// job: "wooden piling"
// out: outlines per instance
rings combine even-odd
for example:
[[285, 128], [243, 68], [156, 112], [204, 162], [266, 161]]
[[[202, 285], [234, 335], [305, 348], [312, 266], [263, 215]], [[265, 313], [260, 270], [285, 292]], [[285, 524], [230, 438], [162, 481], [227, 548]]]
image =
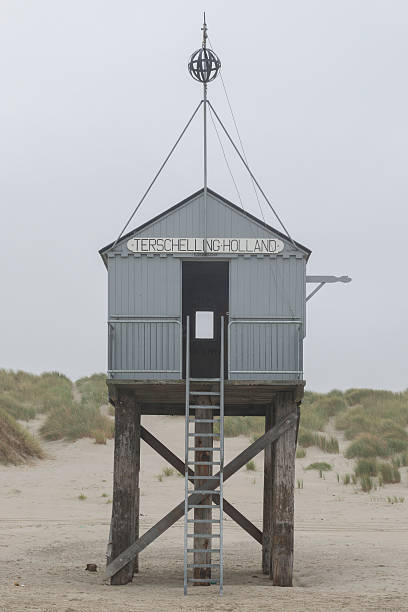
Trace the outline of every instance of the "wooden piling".
[[[274, 454], [274, 466], [272, 488], [272, 494], [273, 512], [271, 566], [270, 578], [276, 586], [288, 587], [292, 586], [293, 574], [294, 530], [294, 494], [295, 472], [296, 436], [296, 424], [286, 431], [276, 440]], [[297, 407], [292, 392], [281, 392], [277, 394], [275, 409], [275, 417], [278, 422], [291, 413], [297, 414]]]
[[[127, 392], [121, 392], [117, 399], [115, 407], [115, 439], [113, 485], [112, 532], [112, 549], [111, 558], [115, 559], [131, 545], [135, 542], [139, 535], [139, 482], [140, 460], [140, 407], [135, 401], [131, 393]], [[138, 560], [137, 555], [134, 560], [130, 562], [117, 573], [111, 577], [111, 585], [117, 585], [126, 584], [132, 580], [134, 571], [138, 571]]]
[[[263, 504], [263, 527], [262, 550], [262, 570], [264, 574], [270, 574], [271, 568], [272, 531], [273, 525], [273, 483], [274, 461], [274, 450], [275, 446], [272, 442], [264, 450], [264, 481]], [[265, 433], [275, 425], [274, 404], [266, 406], [265, 417]]]
[[[194, 553], [194, 564], [211, 564], [211, 549], [212, 545], [211, 538], [198, 537], [194, 539], [194, 548], [204, 549], [209, 552], [204, 552]], [[194, 519], [209, 521], [212, 519], [212, 509], [194, 509], [194, 510]], [[211, 568], [201, 568], [193, 568], [193, 578], [202, 580], [211, 578]], [[212, 523], [194, 523], [194, 533], [207, 534], [211, 537], [212, 531]], [[213, 438], [210, 436], [195, 436], [195, 447], [213, 447]], [[213, 453], [211, 451], [195, 451], [195, 462], [211, 462]], [[195, 465], [195, 476], [208, 476], [212, 475], [212, 466], [208, 465]], [[195, 433], [213, 433], [213, 423], [195, 423]], [[213, 410], [199, 409], [195, 410], [195, 419], [213, 419]], [[208, 483], [207, 479], [195, 480], [195, 488], [200, 489]], [[210, 396], [200, 396], [200, 404], [205, 405], [211, 405]], [[212, 505], [212, 496], [206, 496], [203, 500], [202, 505]], [[198, 583], [192, 583], [196, 586], [209, 586], [211, 582], [200, 582]]]

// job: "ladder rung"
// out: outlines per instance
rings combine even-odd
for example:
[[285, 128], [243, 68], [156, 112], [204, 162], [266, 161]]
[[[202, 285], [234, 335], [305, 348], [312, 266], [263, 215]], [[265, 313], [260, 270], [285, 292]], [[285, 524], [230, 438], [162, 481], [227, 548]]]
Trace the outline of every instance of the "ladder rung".
[[204, 409], [213, 410], [213, 409], [217, 410], [221, 409], [219, 405], [200, 405], [192, 404], [188, 407], [190, 407], [190, 409]]
[[217, 419], [205, 419], [197, 418], [193, 416], [190, 416], [189, 418], [189, 422], [192, 423], [212, 423], [221, 422]]
[[209, 552], [214, 553], [220, 553], [220, 549], [213, 549], [215, 548], [207, 549], [196, 549], [192, 548], [194, 549], [187, 549], [187, 553], [194, 553], [198, 552], [207, 553]]
[[209, 579], [204, 579], [188, 578], [188, 582], [197, 583], [195, 582], [204, 583], [218, 584], [220, 580], [216, 579], [208, 578]]
[[188, 450], [191, 451], [219, 451], [222, 450], [218, 447], [188, 447]]
[[188, 519], [187, 522], [190, 523], [220, 523], [220, 520], [218, 519]]
[[220, 565], [219, 563], [213, 564], [198, 564], [190, 563], [192, 564], [187, 564], [187, 567], [190, 568], [207, 568], [216, 567], [220, 567]]
[[189, 460], [188, 465], [219, 465], [222, 463], [219, 461], [208, 462], [204, 461], [190, 461]]
[[190, 395], [201, 396], [219, 396], [220, 394], [220, 392], [210, 391], [190, 391]]
[[210, 495], [215, 494], [219, 495], [219, 491], [217, 490], [206, 490], [192, 489], [187, 492], [190, 494], [197, 494]]
[[190, 378], [190, 381], [195, 382], [220, 382], [220, 378]]
[[199, 504], [194, 504], [192, 505], [188, 505], [188, 509], [213, 509], [217, 510], [221, 508], [218, 505], [214, 504], [209, 505]]
[[201, 475], [196, 475], [194, 476], [189, 476], [189, 479], [192, 480], [198, 480], [207, 479], [212, 480], [210, 479], [215, 479], [219, 480], [219, 476], [215, 476]]
[[188, 435], [191, 436], [208, 437], [220, 436], [218, 435], [220, 434], [210, 433], [197, 433], [189, 432]]
[[[191, 534], [187, 534], [187, 537], [202, 538], [219, 538], [220, 536], [220, 534], [200, 534], [195, 533]], [[211, 549], [208, 549], [207, 552], [211, 552]]]

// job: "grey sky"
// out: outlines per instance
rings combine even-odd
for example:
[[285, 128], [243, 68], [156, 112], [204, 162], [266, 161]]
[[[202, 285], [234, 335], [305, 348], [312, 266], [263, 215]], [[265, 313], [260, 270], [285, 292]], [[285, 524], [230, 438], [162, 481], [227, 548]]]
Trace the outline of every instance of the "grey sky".
[[[186, 66], [189, 55], [200, 45], [202, 10], [206, 8], [211, 42], [222, 60], [224, 76], [251, 166], [266, 192], [270, 195], [293, 236], [312, 250], [308, 274], [349, 274], [352, 284], [327, 286], [309, 302], [307, 337], [305, 344], [305, 374], [309, 388], [323, 391], [335, 387], [369, 386], [400, 390], [408, 387], [407, 342], [407, 214], [408, 2], [393, 0], [321, 0], [230, 2], [155, 1], [151, 2], [71, 0], [67, 2], [2, 0], [0, 12], [0, 62], [1, 66], [0, 137], [1, 274], [0, 367], [34, 371], [59, 370], [74, 378], [106, 369], [106, 271], [96, 250], [116, 238], [131, 211], [200, 98], [202, 88], [189, 77]], [[202, 187], [202, 120], [196, 122], [135, 221], [135, 226]], [[236, 202], [237, 197], [213, 134], [210, 138], [209, 186]], [[238, 164], [232, 164], [247, 211], [259, 215], [251, 184]], [[231, 121], [219, 78], [210, 88], [210, 99], [230, 128]], [[273, 216], [265, 209], [267, 221], [276, 226]]]

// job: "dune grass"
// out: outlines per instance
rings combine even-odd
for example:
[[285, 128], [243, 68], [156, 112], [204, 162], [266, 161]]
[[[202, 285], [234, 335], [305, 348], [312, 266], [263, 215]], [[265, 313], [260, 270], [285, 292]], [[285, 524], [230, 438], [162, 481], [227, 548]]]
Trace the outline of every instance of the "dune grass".
[[306, 448], [310, 447], [315, 446], [328, 453], [339, 453], [339, 444], [337, 438], [334, 436], [329, 436], [300, 427], [298, 434], [298, 442], [300, 447]]
[[163, 478], [167, 478], [173, 476], [177, 472], [174, 468], [167, 466], [163, 468], [161, 473], [156, 476], [158, 481], [161, 482], [163, 481]]
[[108, 391], [106, 383], [106, 373], [97, 373], [88, 377], [84, 377], [76, 381], [76, 384], [80, 392], [83, 399], [97, 403], [101, 405], [108, 404]]
[[336, 429], [344, 430], [345, 438], [351, 442], [344, 455], [348, 458], [395, 458], [399, 453], [401, 465], [408, 462], [408, 392], [394, 393], [390, 391], [366, 389], [349, 389], [343, 393], [337, 389], [325, 395], [306, 391], [302, 406], [298, 442], [301, 447], [317, 446], [326, 452], [339, 452], [338, 442], [336, 438], [322, 434], [330, 418], [334, 418]]
[[378, 472], [380, 476], [381, 474], [381, 479], [383, 484], [395, 484], [401, 482], [401, 475], [398, 468], [389, 463], [385, 462], [381, 462], [378, 467]]
[[[366, 458], [364, 459], [359, 459], [357, 462], [354, 474], [355, 480], [360, 482], [361, 489], [365, 492], [369, 492], [375, 486], [383, 486], [386, 484], [395, 484], [401, 482], [401, 475], [398, 466], [386, 461], [379, 461], [374, 458]], [[378, 480], [374, 480], [376, 476]]]
[[359, 459], [356, 466], [355, 471], [356, 476], [359, 477], [363, 475], [377, 476], [378, 472], [378, 464], [376, 458], [371, 458], [369, 459]]
[[315, 462], [304, 468], [307, 470], [315, 470], [323, 472], [324, 471], [328, 471], [332, 470], [332, 466], [326, 462]]
[[347, 409], [347, 405], [343, 397], [337, 395], [325, 396], [316, 394], [310, 395], [305, 395], [305, 401], [301, 409], [301, 419], [300, 423], [303, 428], [316, 431], [322, 431], [329, 421], [330, 418]]
[[2, 369], [0, 372], [0, 406], [16, 419], [27, 420], [34, 418], [37, 413], [46, 412], [56, 406], [64, 405], [64, 403], [71, 400], [72, 383], [67, 377], [57, 372], [48, 372], [38, 376], [27, 372], [6, 370]]
[[31, 406], [25, 405], [15, 397], [11, 395], [7, 394], [0, 394], [0, 408], [4, 410], [11, 416], [16, 419], [21, 420], [27, 421], [31, 419], [35, 418], [36, 414], [35, 408]]
[[350, 444], [346, 451], [345, 456], [350, 459], [354, 458], [373, 457], [386, 457], [388, 454], [386, 442], [379, 437], [369, 433], [362, 433]]
[[75, 402], [72, 400], [64, 405], [56, 407], [48, 413], [47, 418], [40, 431], [43, 436], [48, 440], [53, 440], [64, 439], [73, 441], [85, 437], [92, 437], [96, 439], [101, 440], [104, 435], [107, 438], [112, 438], [114, 434], [114, 425], [112, 421], [105, 416], [101, 414], [99, 405], [83, 398], [81, 402]]
[[408, 393], [393, 393], [389, 391], [377, 391], [366, 389], [346, 391], [345, 397], [351, 406], [346, 411], [336, 417], [336, 427], [344, 432], [347, 439], [352, 440], [346, 454], [349, 458], [374, 456], [389, 457], [397, 453], [403, 453], [408, 451], [408, 434], [406, 430], [408, 423]]
[[107, 402], [106, 374], [98, 374], [80, 379], [77, 383], [78, 388], [81, 394], [81, 403], [75, 402], [72, 395], [72, 383], [66, 376], [56, 372], [48, 372], [40, 375], [36, 375], [21, 371], [10, 371], [2, 369], [0, 373], [0, 409], [15, 419], [30, 420], [40, 413], [46, 413], [46, 419], [40, 431], [43, 436], [49, 440], [65, 439], [70, 440], [75, 440], [82, 437], [94, 437], [97, 444], [105, 444], [107, 439], [113, 437], [113, 425], [108, 418], [100, 414], [100, 405]]
[[370, 475], [366, 474], [362, 474], [360, 478], [360, 482], [361, 488], [364, 492], [370, 492], [374, 486], [373, 481]]
[[[239, 416], [227, 416], [224, 420], [224, 437], [236, 437], [242, 435], [255, 439], [261, 436], [265, 431], [265, 422], [264, 418], [255, 416], [251, 417]], [[214, 432], [218, 434], [219, 432], [219, 423], [214, 423]]]
[[9, 414], [4, 409], [0, 408], [0, 463], [7, 464], [12, 464], [16, 465], [27, 461], [34, 458], [44, 458], [44, 453], [38, 441]]
[[107, 436], [105, 431], [103, 430], [97, 429], [92, 432], [96, 444], [106, 445], [107, 441]]

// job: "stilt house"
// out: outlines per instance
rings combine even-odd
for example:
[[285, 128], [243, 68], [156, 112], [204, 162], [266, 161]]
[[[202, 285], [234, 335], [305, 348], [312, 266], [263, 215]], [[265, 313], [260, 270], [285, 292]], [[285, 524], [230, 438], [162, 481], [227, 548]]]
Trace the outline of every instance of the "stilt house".
[[[223, 514], [227, 514], [262, 546], [262, 568], [275, 585], [291, 586], [293, 569], [294, 493], [295, 455], [300, 404], [303, 396], [303, 342], [306, 331], [306, 300], [326, 283], [349, 278], [306, 276], [310, 250], [207, 187], [207, 111], [213, 112], [270, 207], [270, 203], [207, 98], [207, 85], [217, 74], [221, 62], [206, 45], [206, 27], [204, 23], [203, 46], [190, 58], [190, 74], [203, 83], [203, 98], [178, 141], [201, 106], [204, 112], [204, 187], [104, 248], [100, 252], [108, 273], [108, 383], [110, 401], [115, 407], [115, 441], [113, 507], [107, 572], [112, 584], [126, 584], [138, 570], [138, 554], [184, 515], [184, 592], [192, 585], [223, 584]], [[139, 535], [139, 479], [141, 438], [185, 476], [185, 499], [143, 535]], [[264, 491], [262, 532], [223, 496], [223, 482], [260, 452], [264, 450]], [[224, 466], [224, 415], [264, 416], [266, 433], [228, 464]], [[183, 461], [141, 425], [141, 414], [159, 415], [185, 414], [185, 455]], [[316, 289], [306, 297], [306, 282], [320, 283]]]

